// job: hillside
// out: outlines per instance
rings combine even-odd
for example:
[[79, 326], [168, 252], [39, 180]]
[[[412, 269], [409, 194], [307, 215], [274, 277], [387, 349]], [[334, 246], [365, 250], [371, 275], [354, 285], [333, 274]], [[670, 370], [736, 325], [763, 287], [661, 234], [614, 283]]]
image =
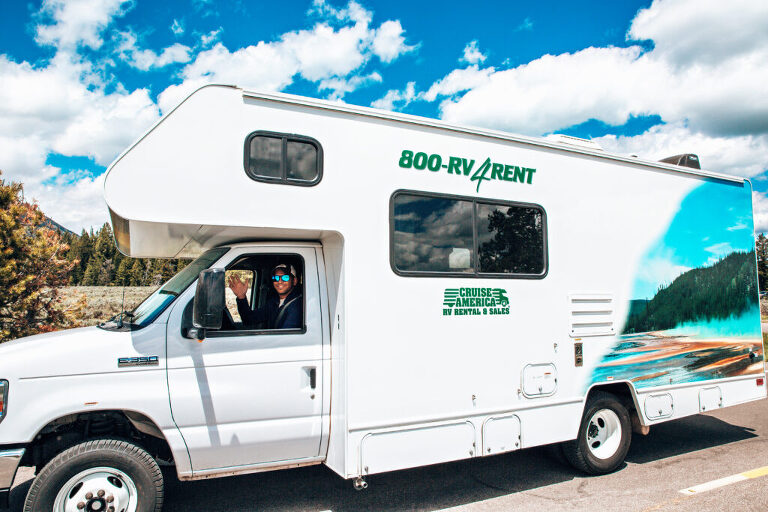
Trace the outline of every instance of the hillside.
[[624, 334], [670, 329], [682, 323], [714, 318], [723, 319], [737, 315], [752, 307], [757, 307], [757, 298], [758, 294], [754, 251], [747, 252], [733, 252], [710, 267], [692, 269], [680, 275], [670, 285], [660, 288], [651, 301], [635, 300], [631, 303], [629, 316], [624, 329]]

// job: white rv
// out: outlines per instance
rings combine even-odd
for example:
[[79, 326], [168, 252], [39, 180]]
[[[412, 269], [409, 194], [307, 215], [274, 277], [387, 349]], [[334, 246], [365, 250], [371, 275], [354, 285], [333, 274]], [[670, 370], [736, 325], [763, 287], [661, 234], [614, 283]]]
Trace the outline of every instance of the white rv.
[[117, 245], [126, 256], [198, 258], [130, 313], [97, 327], [30, 337], [0, 345], [0, 489], [9, 489], [18, 464], [38, 467], [24, 510], [157, 511], [163, 502], [159, 462], [172, 462], [180, 479], [193, 480], [322, 463], [363, 489], [368, 475], [560, 442], [574, 466], [595, 475], [621, 466], [633, 435], [657, 423], [766, 397], [749, 181], [689, 167], [613, 155], [577, 138], [534, 139], [388, 112], [279, 94], [262, 94], [227, 86], [209, 86], [196, 91], [122, 154], [108, 170], [104, 187]]

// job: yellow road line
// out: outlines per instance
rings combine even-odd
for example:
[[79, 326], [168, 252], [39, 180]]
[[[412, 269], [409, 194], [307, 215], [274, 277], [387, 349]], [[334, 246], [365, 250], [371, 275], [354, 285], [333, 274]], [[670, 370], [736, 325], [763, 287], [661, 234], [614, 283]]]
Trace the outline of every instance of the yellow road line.
[[768, 475], [768, 466], [767, 466], [760, 468], [749, 471], [742, 473], [742, 475], [749, 479]]
[[728, 485], [739, 482], [768, 475], [768, 466], [759, 468], [722, 478], [681, 490], [678, 492], [688, 495], [692, 495], [701, 493]]

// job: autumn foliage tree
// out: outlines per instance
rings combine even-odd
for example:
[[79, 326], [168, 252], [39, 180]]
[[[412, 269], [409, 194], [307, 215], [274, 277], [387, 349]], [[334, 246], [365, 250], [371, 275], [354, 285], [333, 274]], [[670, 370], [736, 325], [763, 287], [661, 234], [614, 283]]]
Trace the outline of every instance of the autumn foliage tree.
[[36, 204], [24, 201], [22, 184], [0, 180], [0, 342], [24, 336], [76, 325], [75, 313], [64, 309], [57, 288], [68, 283], [70, 273], [75, 266], [75, 262], [67, 260], [64, 255], [68, 248], [57, 231], [47, 226], [44, 216]]

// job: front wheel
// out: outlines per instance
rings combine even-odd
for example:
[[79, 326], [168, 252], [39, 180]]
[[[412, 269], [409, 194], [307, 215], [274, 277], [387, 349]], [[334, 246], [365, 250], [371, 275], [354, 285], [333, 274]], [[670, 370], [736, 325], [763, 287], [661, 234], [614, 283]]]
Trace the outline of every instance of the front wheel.
[[614, 395], [597, 391], [590, 398], [585, 408], [577, 439], [563, 444], [563, 453], [569, 461], [575, 468], [593, 475], [609, 473], [617, 469], [623, 462], [629, 449], [631, 438], [631, 423], [629, 414], [624, 406]]
[[163, 479], [161, 471], [154, 459], [144, 450], [125, 441], [102, 439], [79, 444], [61, 453], [43, 468], [31, 486], [25, 502], [24, 512], [161, 512], [163, 498]]

